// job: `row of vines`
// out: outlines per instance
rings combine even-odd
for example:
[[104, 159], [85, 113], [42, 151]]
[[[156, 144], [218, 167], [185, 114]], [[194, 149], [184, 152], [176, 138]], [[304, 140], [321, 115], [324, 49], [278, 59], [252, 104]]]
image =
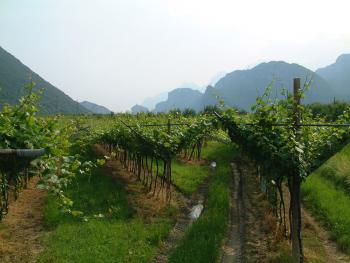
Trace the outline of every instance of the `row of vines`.
[[179, 155], [183, 158], [190, 160], [195, 158], [200, 159], [202, 146], [205, 139], [211, 134], [213, 125], [209, 119], [205, 117], [179, 119], [176, 119], [177, 123], [171, 123], [170, 119], [152, 117], [152, 118], [147, 117], [143, 119], [137, 118], [123, 118], [120, 120], [116, 120], [114, 125], [105, 131], [98, 134], [95, 139], [95, 143], [103, 145], [111, 154], [114, 157], [122, 163], [124, 167], [134, 174], [153, 194], [158, 196], [162, 191], [168, 203], [171, 199], [172, 176], [171, 167], [172, 160]]
[[[241, 115], [231, 108], [214, 115], [200, 115], [193, 117], [187, 117], [164, 115], [117, 115], [104, 118], [103, 122], [108, 124], [100, 130], [87, 124], [90, 117], [84, 120], [85, 126], [80, 123], [76, 117], [69, 120], [61, 117], [37, 117], [38, 95], [32, 92], [33, 82], [26, 89], [27, 93], [16, 106], [5, 106], [0, 113], [0, 150], [9, 149], [45, 149], [45, 154], [34, 161], [12, 155], [0, 155], [0, 220], [8, 211], [10, 192], [16, 198], [20, 190], [25, 187], [30, 177], [37, 175], [41, 177], [40, 187], [50, 190], [60, 198], [64, 210], [75, 214], [70, 210], [74, 202], [64, 195], [64, 189], [76, 174], [89, 172], [94, 163], [87, 161], [83, 162], [76, 148], [89, 147], [93, 144], [100, 144], [129, 171], [133, 173], [155, 196], [162, 194], [167, 202], [171, 201], [172, 186], [171, 165], [174, 157], [190, 160], [195, 158], [200, 159], [204, 141], [218, 131], [225, 130], [233, 142], [240, 146], [243, 152], [254, 161], [264, 182], [264, 188], [268, 195], [285, 236], [291, 238], [294, 262], [304, 262], [301, 232], [300, 184], [308, 175], [349, 141], [350, 129], [343, 127], [317, 125], [326, 122], [321, 117], [313, 116], [310, 110], [299, 103], [303, 95], [300, 88], [300, 80], [296, 79], [294, 96], [286, 94], [285, 99], [271, 99], [269, 89], [260, 97], [252, 108], [252, 113]], [[289, 211], [286, 211], [283, 190], [285, 184], [288, 188], [290, 196]], [[348, 112], [344, 112], [334, 124], [349, 123], [350, 116]], [[289, 231], [286, 223], [289, 218]]]
[[39, 187], [46, 189], [56, 194], [61, 202], [62, 210], [71, 212], [70, 208], [73, 203], [64, 193], [64, 188], [77, 173], [88, 173], [93, 165], [92, 162], [80, 162], [80, 155], [72, 155], [71, 150], [73, 143], [71, 138], [77, 131], [77, 121], [68, 122], [63, 125], [60, 121], [60, 117], [43, 117], [37, 116], [40, 99], [39, 93], [33, 92], [34, 83], [32, 82], [25, 87], [25, 94], [19, 101], [19, 105], [5, 105], [0, 112], [0, 221], [8, 213], [10, 200], [17, 198], [21, 190], [26, 187], [29, 179], [34, 176], [40, 176], [40, 182]]
[[[264, 180], [264, 188], [274, 206], [275, 213], [279, 220], [280, 226], [286, 237], [291, 237], [293, 262], [304, 262], [301, 229], [301, 208], [300, 185], [307, 176], [342, 147], [349, 142], [350, 130], [346, 125], [340, 128], [341, 124], [349, 123], [349, 113], [345, 112], [331, 125], [321, 125], [326, 121], [320, 117], [313, 117], [311, 111], [299, 103], [303, 95], [300, 86], [300, 80], [296, 78], [294, 96], [290, 94], [284, 99], [270, 99], [270, 92], [268, 88], [262, 97], [258, 97], [252, 113], [243, 118], [234, 111], [230, 110], [217, 115], [220, 125], [227, 131], [233, 142], [239, 145], [242, 150], [249, 158], [255, 162], [260, 174]], [[283, 185], [287, 185], [290, 197], [289, 212], [285, 208], [283, 189]], [[286, 225], [286, 216], [290, 222], [289, 236]]]

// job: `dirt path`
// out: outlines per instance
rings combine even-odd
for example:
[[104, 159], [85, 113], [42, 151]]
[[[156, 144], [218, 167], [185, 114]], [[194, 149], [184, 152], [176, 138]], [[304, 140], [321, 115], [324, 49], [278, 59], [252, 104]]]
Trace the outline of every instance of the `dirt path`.
[[43, 227], [43, 215], [44, 203], [46, 195], [46, 191], [35, 188], [39, 178], [32, 178], [28, 185], [28, 187], [21, 192], [18, 199], [10, 204], [9, 212], [0, 224], [0, 263], [17, 263], [35, 262], [35, 258], [43, 249], [43, 239], [47, 234]]
[[[232, 174], [233, 178], [232, 182], [231, 207], [231, 221], [225, 244], [223, 248], [222, 258], [221, 263], [246, 262], [268, 262], [271, 254], [276, 252], [275, 232], [276, 220], [270, 212], [270, 207], [265, 197], [260, 191], [254, 167], [247, 161], [240, 159], [232, 163]], [[331, 241], [329, 233], [323, 228], [319, 224], [306, 209], [302, 208], [303, 226], [304, 252], [307, 262], [322, 263], [330, 262], [335, 263], [341, 263], [350, 262], [350, 257], [339, 251], [335, 243]], [[279, 244], [290, 249], [290, 243], [286, 240]], [[290, 200], [285, 189], [285, 201], [287, 205]], [[288, 212], [288, 204], [286, 209]]]
[[231, 191], [230, 205], [231, 209], [230, 218], [230, 224], [227, 235], [227, 238], [224, 245], [222, 249], [222, 256], [221, 263], [241, 262], [242, 252], [242, 242], [240, 233], [242, 229], [239, 227], [243, 224], [240, 224], [240, 212], [241, 204], [239, 196], [240, 194], [240, 175], [236, 163], [231, 163], [232, 177], [233, 177], [231, 183], [230, 187]]
[[236, 160], [231, 164], [233, 179], [233, 185], [231, 195], [231, 222], [229, 228], [228, 237], [223, 249], [222, 263], [245, 262], [266, 262], [270, 247], [273, 236], [270, 226], [275, 222], [271, 222], [269, 209], [269, 205], [262, 197], [255, 176], [252, 172], [252, 168], [247, 163], [240, 160]]

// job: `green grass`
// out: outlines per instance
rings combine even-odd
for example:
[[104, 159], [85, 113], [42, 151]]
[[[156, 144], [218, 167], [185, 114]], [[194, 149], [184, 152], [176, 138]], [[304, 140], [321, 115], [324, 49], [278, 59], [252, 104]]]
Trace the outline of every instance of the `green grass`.
[[[85, 216], [91, 217], [92, 215], [101, 213], [106, 215], [110, 219], [123, 219], [125, 220], [131, 217], [134, 211], [128, 205], [124, 188], [122, 184], [106, 176], [101, 168], [97, 168], [90, 178], [81, 176], [76, 179], [67, 190], [66, 194], [74, 200], [74, 206], [72, 210], [76, 210], [83, 211]], [[51, 229], [56, 227], [64, 222], [82, 221], [80, 218], [75, 218], [61, 212], [55, 197], [52, 195], [48, 197], [44, 213], [45, 223], [46, 227]]]
[[[209, 169], [207, 164], [190, 163], [182, 160], [174, 159], [176, 160], [172, 160], [172, 168], [171, 166], [172, 174], [172, 182], [178, 189], [182, 194], [189, 195], [196, 191], [205, 178], [209, 175]], [[159, 160], [159, 175], [162, 176], [163, 172], [163, 161]], [[156, 166], [154, 161], [152, 170], [154, 175], [156, 173]], [[151, 160], [148, 159], [148, 166], [151, 167]]]
[[150, 262], [157, 250], [160, 240], [166, 236], [169, 230], [169, 224], [165, 222], [161, 222], [150, 225], [146, 225], [142, 222], [138, 220], [131, 220], [130, 222], [118, 221], [97, 220], [95, 219], [83, 224], [79, 223], [63, 224], [58, 227], [53, 235], [49, 238], [47, 249], [40, 255], [38, 262], [96, 262], [106, 263], [107, 262]]
[[227, 145], [216, 142], [209, 142], [207, 146], [203, 149], [203, 158], [210, 160], [215, 160], [217, 163], [217, 170], [210, 183], [208, 197], [208, 203], [202, 215], [192, 226], [186, 233], [183, 239], [180, 243], [171, 253], [169, 258], [169, 262], [174, 263], [179, 262], [183, 263], [210, 262], [215, 262], [219, 254], [222, 242], [226, 232], [229, 219], [230, 207], [229, 201], [230, 169], [229, 163], [234, 157], [236, 150], [232, 145]]
[[312, 212], [323, 224], [331, 233], [331, 238], [336, 241], [336, 242], [341, 249], [348, 254], [350, 254], [350, 197], [347, 193], [340, 189], [332, 182], [322, 176], [319, 170], [318, 170], [311, 174], [302, 186], [302, 192], [305, 204]]
[[[162, 218], [151, 224], [146, 224], [141, 220], [133, 217], [133, 209], [129, 207], [123, 185], [115, 181], [104, 175], [103, 169], [97, 169], [91, 177], [90, 183], [88, 178], [78, 178], [77, 182], [74, 182], [68, 190], [69, 196], [75, 201], [74, 205], [74, 209], [83, 211], [85, 215], [91, 218], [87, 222], [83, 222], [80, 218], [76, 218], [60, 213], [56, 200], [52, 195], [48, 198], [44, 216], [46, 226], [54, 231], [47, 240], [45, 250], [39, 255], [38, 262], [51, 262], [49, 263], [67, 262], [149, 262], [154, 256], [162, 239], [166, 237], [171, 227], [171, 220], [166, 218]], [[103, 213], [107, 217], [100, 219], [94, 219], [93, 214]]]
[[[83, 211], [85, 216], [90, 217], [86, 223], [81, 218], [77, 218], [61, 213], [55, 196], [48, 196], [44, 217], [46, 227], [54, 232], [47, 238], [45, 250], [39, 255], [38, 262], [48, 262], [52, 263], [67, 262], [150, 262], [156, 253], [161, 242], [167, 235], [171, 229], [172, 221], [168, 218], [161, 218], [150, 225], [135, 217], [133, 209], [127, 203], [126, 193], [122, 184], [114, 181], [105, 175], [103, 169], [96, 169], [90, 179], [86, 177], [80, 177], [71, 185], [67, 191], [68, 196], [74, 200], [74, 210]], [[212, 262], [218, 255], [221, 244], [226, 231], [229, 215], [229, 187], [230, 173], [229, 162], [234, 157], [235, 149], [231, 146], [216, 142], [209, 142], [208, 146], [203, 149], [203, 158], [217, 161], [218, 165], [217, 171], [210, 184], [208, 204], [202, 217], [197, 221], [193, 225], [179, 245], [172, 253], [170, 262]], [[207, 165], [189, 164], [174, 160], [172, 168], [174, 183], [185, 193], [189, 194], [195, 191], [203, 180], [209, 173]], [[105, 218], [95, 220], [94, 215], [99, 213], [104, 214]]]
[[173, 182], [182, 192], [186, 194], [190, 194], [197, 190], [198, 187], [209, 174], [208, 166], [206, 165], [190, 164], [181, 162], [177, 160], [172, 161], [172, 178]]
[[341, 151], [336, 154], [331, 158], [322, 166], [318, 169], [318, 173], [329, 180], [335, 183], [338, 187], [344, 189], [350, 195], [350, 144], [346, 145]]

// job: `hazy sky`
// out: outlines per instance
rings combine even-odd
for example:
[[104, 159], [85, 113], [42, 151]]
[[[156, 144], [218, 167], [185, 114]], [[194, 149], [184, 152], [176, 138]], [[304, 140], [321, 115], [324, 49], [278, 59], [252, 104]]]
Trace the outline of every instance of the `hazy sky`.
[[185, 82], [193, 82], [199, 85], [206, 85], [216, 73], [251, 67], [262, 61], [275, 60], [284, 60], [288, 62], [296, 62], [313, 69], [332, 63], [340, 53], [350, 53], [350, 0], [215, 0], [211, 1], [199, 0], [0, 0], [0, 45], [19, 59], [33, 70], [76, 100], [87, 100], [104, 105], [115, 111], [125, 110], [149, 97], [174, 88]]

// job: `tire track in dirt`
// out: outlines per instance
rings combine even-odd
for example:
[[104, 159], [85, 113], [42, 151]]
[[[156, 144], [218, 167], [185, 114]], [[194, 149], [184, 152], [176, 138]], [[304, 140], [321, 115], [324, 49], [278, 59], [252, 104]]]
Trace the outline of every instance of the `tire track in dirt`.
[[266, 262], [270, 244], [273, 237], [269, 228], [268, 212], [269, 205], [263, 199], [258, 186], [255, 175], [251, 172], [252, 168], [247, 163], [242, 160], [235, 160], [231, 165], [232, 170], [231, 213], [230, 224], [222, 254], [221, 261], [223, 263], [256, 262]]
[[241, 235], [243, 222], [241, 222], [241, 212], [242, 206], [241, 197], [241, 187], [240, 176], [238, 168], [236, 163], [231, 163], [232, 178], [230, 187], [231, 191], [230, 206], [231, 210], [230, 217], [230, 225], [228, 230], [227, 237], [226, 241], [222, 249], [222, 256], [221, 263], [241, 262], [242, 252], [242, 244]]
[[46, 194], [46, 190], [42, 190], [35, 188], [39, 179], [36, 176], [29, 181], [27, 188], [22, 191], [21, 192], [18, 199], [10, 204], [9, 212], [0, 224], [0, 263], [20, 263], [35, 262], [37, 256], [43, 249], [43, 242], [44, 238], [49, 233], [45, 231], [43, 224], [43, 216]]
[[[271, 254], [276, 252], [276, 244], [275, 230], [276, 220], [271, 212], [271, 208], [264, 195], [261, 193], [254, 168], [250, 162], [244, 159], [239, 159], [232, 163], [231, 209], [231, 219], [226, 241], [223, 247], [221, 262], [224, 263], [249, 262], [268, 262]], [[303, 234], [305, 239], [312, 237], [316, 239], [319, 245], [323, 247], [325, 255], [317, 255], [319, 249], [315, 249], [312, 245], [305, 244], [304, 248], [306, 260], [312, 260], [309, 262], [317, 262], [318, 258], [324, 262], [341, 263], [350, 262], [350, 257], [342, 252], [338, 249], [336, 243], [330, 240], [330, 235], [312, 216], [305, 208], [302, 209], [303, 225]], [[288, 240], [283, 240], [284, 246], [290, 246]], [[284, 200], [288, 203], [288, 197]], [[288, 204], [286, 209], [288, 210]]]

